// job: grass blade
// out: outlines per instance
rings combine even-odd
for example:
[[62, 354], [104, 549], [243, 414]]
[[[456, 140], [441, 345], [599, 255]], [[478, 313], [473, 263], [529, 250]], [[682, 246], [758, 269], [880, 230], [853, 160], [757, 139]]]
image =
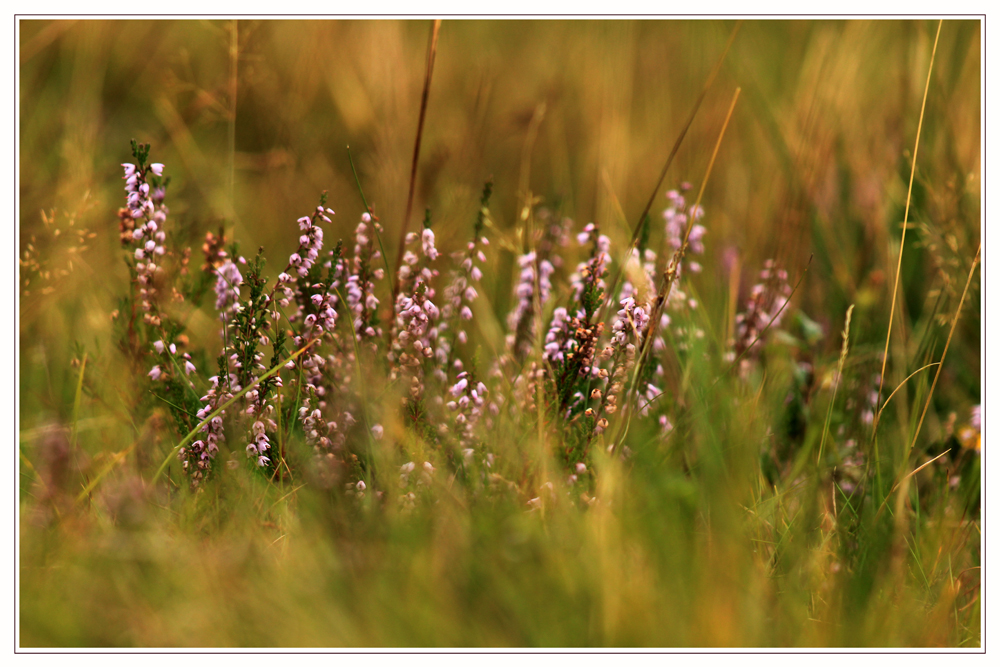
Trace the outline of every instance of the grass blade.
[[[882, 362], [876, 405], [879, 404], [884, 381], [886, 364], [888, 359], [888, 352], [899, 285], [909, 212], [911, 202], [914, 177], [922, 127], [931, 77], [942, 24], [940, 19], [930, 60], [916, 136], [914, 148], [902, 229], [902, 234], [893, 289], [890, 316]], [[878, 414], [873, 421], [873, 440], [878, 423]]]
[[262, 382], [281, 370], [285, 364], [296, 359], [321, 339], [317, 338], [311, 341], [290, 356], [284, 363], [276, 365], [257, 379], [256, 381], [245, 387], [228, 401], [207, 416], [175, 446], [171, 450], [152, 478], [150, 483], [155, 484], [163, 473], [173, 458], [180, 449], [192, 441], [201, 428]]

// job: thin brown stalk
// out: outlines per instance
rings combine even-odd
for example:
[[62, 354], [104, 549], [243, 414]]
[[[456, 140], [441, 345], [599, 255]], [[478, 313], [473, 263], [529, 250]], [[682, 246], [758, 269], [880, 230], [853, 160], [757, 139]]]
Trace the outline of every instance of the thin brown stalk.
[[852, 313], [855, 305], [851, 304], [846, 312], [844, 329], [842, 335], [842, 348], [838, 362], [836, 379], [834, 383], [833, 392], [828, 408], [822, 436], [817, 457], [817, 466], [821, 462], [825, 444], [829, 430], [829, 427], [839, 385], [843, 372], [844, 365], [849, 351], [850, 327]]
[[[742, 24], [742, 20], [738, 20], [734, 27], [720, 57], [710, 73], [692, 108], [690, 113], [671, 149], [661, 173], [648, 201], [635, 226], [625, 257], [627, 258], [631, 250], [637, 243], [645, 221], [659, 192], [668, 171], [701, 105], [723, 64]], [[615, 277], [610, 284], [611, 288], [610, 293], [614, 294], [622, 274], [623, 264], [616, 271]]]
[[919, 373], [933, 366], [941, 365], [939, 362], [933, 362], [914, 371], [897, 386], [890, 394], [882, 405], [878, 410], [879, 413], [883, 412], [884, 410], [895, 395], [909, 380]]
[[417, 130], [411, 166], [407, 204], [405, 214], [400, 229], [397, 253], [393, 272], [396, 276], [390, 307], [394, 308], [395, 301], [400, 287], [398, 275], [403, 255], [409, 220], [411, 215], [415, 191], [417, 170], [431, 82], [437, 47], [438, 36], [441, 23], [441, 19], [436, 19], [433, 24], [428, 49], [425, 77], [420, 107]]
[[[622, 438], [627, 431], [640, 372], [651, 347], [662, 309], [668, 298], [688, 245], [690, 232], [693, 226], [695, 215], [690, 215], [681, 246], [675, 253], [666, 272], [649, 319], [635, 363], [626, 400], [627, 414], [623, 427]], [[723, 138], [725, 134], [742, 89], [737, 86], [712, 153], [695, 203], [692, 210], [697, 210], [700, 204]]]
[[[736, 368], [740, 361], [759, 341], [767, 332], [775, 321], [780, 317], [784, 310], [791, 302], [792, 298], [799, 288], [804, 279], [813, 259], [813, 255], [811, 254], [804, 268], [786, 301], [778, 311], [768, 322], [762, 330], [739, 356], [733, 360], [725, 372], [717, 377], [709, 389], [710, 391], [725, 377]], [[649, 400], [643, 407], [647, 407], [655, 401], [668, 394], [662, 392]]]
[[[911, 171], [905, 208], [897, 267], [894, 283], [890, 313], [890, 317], [883, 356], [876, 406], [879, 404], [883, 387], [886, 366], [899, 285], [903, 252], [905, 247], [905, 242], [912, 191], [924, 115], [934, 61], [942, 24], [940, 19], [937, 30], [930, 60], [918, 125], [911, 165]], [[877, 429], [880, 414], [880, 410], [873, 421], [873, 439]]]
[[889, 498], [902, 484], [925, 468], [944, 456], [950, 452], [951, 447], [932, 459], [926, 462], [906, 475], [906, 476], [894, 485], [883, 501], [876, 513], [876, 519], [880, 516], [887, 503]]
[[[669, 296], [681, 262], [688, 246], [689, 236], [695, 219], [695, 215], [690, 215], [681, 246], [675, 254], [667, 271], [647, 327], [640, 353], [636, 365], [636, 369], [640, 367], [648, 350], [658, 322], [662, 308]], [[719, 149], [742, 89], [737, 87], [715, 145], [695, 203], [691, 210], [698, 210]]]
[[925, 401], [924, 406], [910, 445], [908, 453], [912, 450], [915, 445], [928, 409], [938, 380], [954, 333], [974, 274], [980, 260], [981, 250], [981, 242], [969, 272], [966, 284], [956, 310], [945, 346], [929, 391]]

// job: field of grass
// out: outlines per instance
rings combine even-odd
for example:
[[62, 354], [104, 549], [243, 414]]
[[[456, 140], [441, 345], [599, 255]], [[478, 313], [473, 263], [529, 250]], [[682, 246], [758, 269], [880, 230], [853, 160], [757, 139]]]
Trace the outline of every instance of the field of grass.
[[[433, 21], [31, 21], [19, 21], [19, 447], [18, 644], [22, 647], [937, 647], [980, 648], [981, 637], [981, 24], [977, 21], [443, 21], [429, 57]], [[433, 63], [415, 178], [410, 175], [429, 61]], [[418, 238], [401, 248], [403, 225]]]

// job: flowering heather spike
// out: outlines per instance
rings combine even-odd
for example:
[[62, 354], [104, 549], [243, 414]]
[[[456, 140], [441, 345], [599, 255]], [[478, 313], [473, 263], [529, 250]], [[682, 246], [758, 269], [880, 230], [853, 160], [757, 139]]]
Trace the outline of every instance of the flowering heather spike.
[[383, 332], [378, 325], [377, 311], [380, 302], [374, 295], [374, 280], [381, 279], [384, 275], [384, 269], [372, 269], [372, 265], [381, 258], [381, 253], [373, 248], [373, 232], [381, 233], [381, 226], [376, 218], [367, 212], [361, 215], [361, 220], [355, 230], [353, 272], [347, 279], [345, 296], [349, 310], [351, 311], [355, 335], [362, 341], [380, 338]]
[[610, 254], [610, 241], [607, 236], [599, 234], [598, 226], [594, 223], [589, 223], [577, 237], [578, 242], [583, 246], [593, 244], [590, 258], [586, 261], [578, 264], [576, 271], [570, 278], [574, 291], [574, 298], [589, 310], [593, 310], [588, 301], [600, 292], [602, 296], [607, 287], [603, 279], [607, 272], [607, 268], [611, 261]]
[[[225, 411], [201, 427], [200, 433], [205, 435], [187, 447], [179, 449], [178, 456], [184, 471], [190, 478], [192, 488], [197, 488], [211, 470], [212, 464], [221, 444], [225, 442], [224, 423]], [[201, 399], [203, 404], [196, 417], [201, 421], [233, 397], [229, 390], [235, 382], [235, 375], [220, 384], [218, 376], [210, 378], [211, 386], [207, 394]]]
[[438, 252], [434, 244], [435, 239], [433, 231], [429, 227], [425, 227], [421, 235], [422, 241], [422, 249], [425, 256], [431, 261], [435, 260], [438, 256]]
[[452, 428], [457, 435], [460, 445], [465, 448], [475, 448], [477, 441], [475, 434], [475, 426], [483, 415], [483, 409], [486, 405], [488, 390], [484, 383], [478, 382], [467, 372], [460, 372], [456, 383], [447, 391], [451, 399], [447, 404], [448, 409], [455, 413]]
[[[146, 324], [157, 327], [162, 324], [158, 303], [157, 275], [162, 272], [160, 264], [166, 252], [164, 244], [166, 239], [164, 227], [169, 209], [164, 205], [165, 191], [163, 187], [157, 187], [151, 191], [151, 184], [146, 180], [150, 173], [160, 177], [164, 168], [161, 163], [144, 168], [141, 159], [139, 165], [123, 163], [127, 207], [121, 215], [120, 228], [123, 243], [133, 249], [140, 307], [143, 312], [143, 320]], [[135, 151], [137, 155], [148, 155], [148, 146]], [[126, 223], [126, 218], [131, 218], [131, 223]]]
[[228, 321], [239, 305], [240, 290], [239, 288], [243, 281], [243, 277], [238, 268], [237, 264], [228, 259], [215, 271], [217, 276], [215, 290], [217, 297], [215, 307], [224, 323]]
[[536, 251], [532, 251], [521, 256], [518, 260], [520, 270], [519, 279], [515, 288], [516, 306], [508, 317], [509, 334], [506, 341], [508, 349], [519, 359], [525, 358], [530, 352], [534, 337], [535, 307], [535, 288], [537, 279], [539, 306], [544, 307], [552, 291], [551, 277], [555, 269], [548, 259], [538, 259]]
[[453, 254], [453, 258], [459, 266], [452, 271], [450, 284], [444, 290], [440, 322], [430, 331], [430, 337], [436, 341], [435, 358], [443, 368], [436, 369], [435, 374], [441, 382], [447, 382], [453, 367], [456, 344], [464, 344], [468, 339], [464, 323], [473, 319], [472, 305], [479, 295], [476, 285], [482, 280], [482, 266], [487, 259], [482, 249], [490, 244], [483, 232], [483, 228], [488, 215], [488, 204], [492, 189], [492, 182], [487, 182], [480, 201], [481, 205], [473, 231], [472, 239], [467, 243], [465, 251]]
[[600, 434], [607, 428], [608, 422], [605, 415], [611, 415], [616, 412], [624, 383], [634, 368], [636, 352], [649, 322], [649, 306], [639, 306], [632, 297], [626, 297], [619, 302], [622, 307], [616, 314], [610, 345], [603, 351], [602, 356], [611, 361], [611, 369], [607, 372], [605, 392], [600, 396], [601, 402], [599, 408], [595, 413], [595, 434]]
[[228, 259], [228, 253], [224, 250], [225, 242], [225, 237], [221, 227], [217, 236], [211, 232], [206, 233], [205, 240], [202, 246], [202, 251], [205, 258], [205, 262], [202, 267], [202, 270], [208, 273], [212, 273], [221, 266]]
[[779, 324], [792, 291], [786, 271], [777, 267], [773, 260], [765, 261], [765, 267], [760, 274], [760, 281], [752, 287], [745, 311], [736, 316], [736, 339], [733, 344], [734, 359], [747, 352], [741, 362], [741, 370], [747, 371], [762, 347], [760, 342], [750, 348], [758, 337], [763, 335], [767, 327], [773, 328]]
[[546, 337], [543, 353], [546, 360], [553, 364], [565, 362], [564, 347], [568, 345], [572, 339], [569, 329], [569, 320], [566, 308], [560, 307], [554, 311], [552, 321]]
[[432, 301], [434, 290], [428, 286], [425, 276], [421, 274], [417, 278], [410, 294], [403, 290], [397, 297], [397, 315], [394, 327], [399, 333], [394, 340], [390, 358], [394, 365], [389, 379], [405, 378], [409, 385], [409, 403], [413, 411], [419, 411], [425, 390], [424, 379], [425, 362], [434, 357], [434, 342], [430, 336], [432, 324], [437, 321], [440, 312]]

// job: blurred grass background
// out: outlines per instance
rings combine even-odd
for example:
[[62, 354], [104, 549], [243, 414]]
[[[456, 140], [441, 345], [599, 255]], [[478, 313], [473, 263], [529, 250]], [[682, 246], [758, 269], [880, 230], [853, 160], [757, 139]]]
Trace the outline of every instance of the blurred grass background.
[[[206, 231], [233, 230], [246, 255], [263, 245], [269, 257], [288, 256], [297, 242], [288, 227], [328, 189], [338, 236], [348, 237], [362, 209], [345, 150], [350, 145], [367, 198], [385, 225], [390, 258], [404, 208], [430, 27], [429, 21], [20, 21], [20, 254], [42, 263], [22, 272], [19, 345], [22, 495], [21, 642], [25, 646], [492, 645], [693, 645], [698, 646], [979, 645], [978, 604], [967, 610], [955, 576], [974, 562], [979, 533], [949, 532], [942, 514], [915, 534], [901, 571], [890, 529], [873, 520], [870, 561], [838, 571], [813, 526], [790, 525], [785, 567], [749, 547], [740, 504], [754, 484], [729, 484], [731, 475], [753, 478], [757, 455], [744, 451], [691, 480], [669, 455], [639, 450], [627, 473], [608, 460], [600, 510], [556, 505], [541, 523], [514, 494], [491, 503], [447, 496], [433, 511], [385, 525], [368, 513], [233, 480], [195, 503], [158, 509], [142, 501], [131, 477], [170, 445], [168, 430], [130, 421], [131, 387], [111, 341], [111, 314], [129, 282], [118, 243], [115, 211], [123, 201], [120, 171], [131, 137], [148, 142], [173, 179], [168, 199], [176, 242], [197, 251]], [[700, 181], [735, 87], [744, 89], [704, 197], [709, 231], [704, 273], [694, 283], [712, 330], [724, 340], [731, 306], [730, 272], [737, 257], [745, 290], [766, 258], [778, 257], [795, 279], [814, 257], [794, 303], [827, 334], [808, 354], [818, 367], [837, 361], [844, 311], [856, 303], [848, 372], [863, 384], [880, 366], [917, 123], [936, 22], [935, 21], [753, 21], [745, 23], [663, 186]], [[431, 207], [440, 247], [449, 251], [464, 243], [485, 178], [495, 179], [492, 241], [513, 247], [518, 213], [528, 193], [581, 224], [597, 219], [620, 253], [658, 177], [667, 153], [735, 24], [731, 21], [453, 21], [442, 25], [423, 141], [415, 213]], [[946, 20], [941, 33], [924, 121], [911, 214], [887, 388], [938, 356], [980, 237], [980, 23]], [[104, 499], [86, 512], [67, 509], [56, 523], [37, 522], [38, 481], [63, 438], [79, 446], [81, 470], [140, 442]], [[980, 399], [980, 305], [977, 275], [924, 430], [927, 441], [943, 441], [950, 413], [965, 415]], [[704, 419], [705, 438], [725, 450], [735, 428], [764, 437], [769, 427], [720, 399], [715, 420]], [[500, 253], [483, 286], [500, 327], [511, 305], [512, 252]], [[966, 560], [942, 580], [909, 581], [943, 542]], [[912, 421], [930, 379], [921, 379], [893, 400], [901, 434]], [[214, 336], [212, 313], [190, 319], [191, 338]], [[108, 390], [75, 398], [83, 352], [89, 381]], [[767, 503], [776, 531], [785, 519], [777, 492]], [[786, 393], [780, 386], [766, 396], [776, 414]]]

